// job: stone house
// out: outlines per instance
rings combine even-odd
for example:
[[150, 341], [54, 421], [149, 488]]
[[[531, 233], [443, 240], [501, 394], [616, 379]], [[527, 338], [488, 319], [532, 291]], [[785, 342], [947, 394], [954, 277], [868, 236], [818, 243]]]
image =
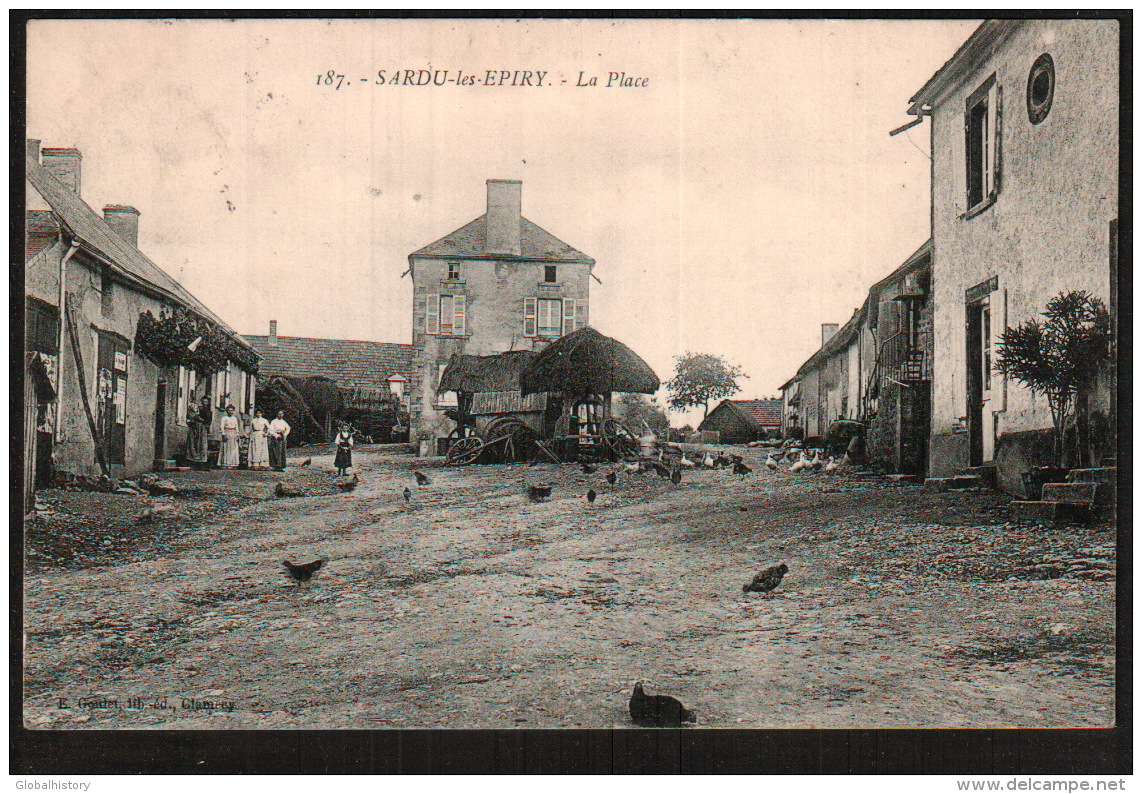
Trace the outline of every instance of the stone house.
[[[1049, 299], [1063, 291], [1084, 290], [1108, 302], [1116, 317], [1119, 126], [1119, 28], [1114, 20], [1010, 19], [985, 21], [942, 68], [910, 99], [909, 114], [931, 118], [932, 316], [934, 346], [929, 476], [945, 476], [968, 466], [994, 465], [1002, 488], [1019, 492], [1019, 474], [1031, 466], [1048, 462], [1051, 421], [1048, 402], [996, 370], [996, 346], [1004, 329], [1039, 316]], [[1111, 436], [1113, 373], [1108, 373], [1092, 402], [1093, 415]]]
[[521, 216], [522, 183], [514, 180], [488, 179], [486, 212], [473, 221], [409, 255], [408, 261], [414, 289], [412, 374], [409, 381], [410, 411], [414, 439], [445, 439], [456, 424], [443, 413], [457, 404], [455, 393], [437, 391], [440, 376], [453, 355], [485, 356], [516, 350], [540, 350], [563, 334], [586, 327], [589, 320], [589, 283], [595, 261]]
[[[26, 195], [25, 254], [25, 350], [40, 359], [54, 392], [52, 401], [24, 408], [37, 411], [35, 447], [25, 444], [25, 455], [38, 456], [35, 477], [41, 484], [50, 478], [52, 469], [97, 476], [105, 467], [113, 479], [168, 465], [185, 449], [187, 405], [203, 394], [210, 394], [217, 406], [231, 401], [246, 416], [252, 407], [257, 354], [234, 331], [137, 248], [139, 211], [124, 205], [105, 205], [101, 217], [80, 198], [82, 154], [74, 149], [41, 149], [38, 141], [28, 141], [25, 161]], [[135, 333], [143, 312], [157, 316], [178, 311], [203, 320], [239, 352], [222, 370], [198, 383], [193, 370], [156, 363], [138, 350]]]
[[925, 243], [894, 271], [871, 287], [865, 305], [865, 329], [872, 353], [865, 358], [871, 365], [862, 382], [864, 386], [862, 416], [867, 425], [866, 450], [869, 461], [891, 473], [922, 475], [926, 472], [930, 409], [930, 388], [932, 365], [931, 241]]
[[822, 324], [822, 346], [799, 369], [795, 377], [782, 386], [782, 404], [789, 407], [785, 409], [786, 436], [793, 427], [799, 427], [805, 438], [822, 437], [835, 420], [860, 418], [862, 403], [861, 355], [865, 308], [857, 309], [843, 326], [833, 323]]
[[782, 401], [778, 399], [736, 400], [725, 399], [720, 402], [703, 420], [697, 430], [704, 432], [717, 432], [720, 443], [736, 444], [774, 437], [780, 433], [782, 416]]

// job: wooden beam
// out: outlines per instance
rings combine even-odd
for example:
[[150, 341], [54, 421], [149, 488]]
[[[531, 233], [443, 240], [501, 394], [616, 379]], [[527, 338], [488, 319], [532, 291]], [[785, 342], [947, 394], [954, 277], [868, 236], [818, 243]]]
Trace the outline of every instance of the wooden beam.
[[[106, 446], [98, 427], [92, 411], [84, 378], [85, 368], [79, 344], [70, 293], [65, 296], [65, 317], [75, 363], [77, 370], [77, 378], [82, 402], [88, 422], [90, 432], [94, 441], [97, 460], [104, 475], [110, 477]], [[56, 409], [62, 411], [62, 403]]]

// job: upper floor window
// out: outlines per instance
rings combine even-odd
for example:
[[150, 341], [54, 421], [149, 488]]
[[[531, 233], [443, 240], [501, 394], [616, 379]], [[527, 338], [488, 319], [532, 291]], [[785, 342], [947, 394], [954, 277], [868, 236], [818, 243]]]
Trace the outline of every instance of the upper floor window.
[[548, 283], [553, 283], [557, 282], [557, 266], [553, 265], [546, 265], [544, 269], [544, 281]]
[[993, 75], [969, 97], [965, 113], [966, 157], [966, 197], [969, 214], [976, 209], [981, 209], [994, 201], [999, 189], [999, 160], [1000, 90]]
[[430, 334], [437, 334], [445, 336], [462, 336], [466, 334], [466, 295], [448, 295], [428, 294], [426, 302], [426, 312], [425, 333]]
[[561, 335], [563, 318], [562, 311], [562, 301], [558, 299], [538, 299], [538, 336], [553, 336], [557, 337]]
[[447, 266], [447, 280], [460, 280], [460, 264], [457, 262], [449, 262]]

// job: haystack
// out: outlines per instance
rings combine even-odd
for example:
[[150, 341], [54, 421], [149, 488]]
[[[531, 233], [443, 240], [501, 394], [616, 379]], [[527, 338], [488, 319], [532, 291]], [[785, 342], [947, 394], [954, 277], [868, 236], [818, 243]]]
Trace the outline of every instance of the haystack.
[[524, 368], [520, 376], [519, 385], [524, 396], [542, 392], [566, 392], [575, 394], [623, 392], [652, 394], [660, 388], [660, 381], [652, 369], [627, 346], [590, 328], [584, 328], [561, 337], [540, 353]]
[[537, 354], [528, 350], [521, 350], [486, 356], [463, 355], [457, 354], [452, 356], [441, 376], [438, 391], [453, 391], [459, 393], [499, 392], [518, 391], [521, 373]]

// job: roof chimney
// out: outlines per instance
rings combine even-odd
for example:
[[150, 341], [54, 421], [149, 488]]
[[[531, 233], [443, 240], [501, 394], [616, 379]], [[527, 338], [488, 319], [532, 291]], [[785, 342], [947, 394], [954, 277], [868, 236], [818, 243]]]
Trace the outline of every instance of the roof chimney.
[[70, 148], [42, 148], [41, 153], [41, 159], [42, 165], [68, 188], [77, 194], [80, 194], [81, 176], [81, 163], [82, 157], [78, 149]]
[[489, 254], [521, 256], [521, 204], [522, 182], [518, 180], [508, 180], [488, 179], [487, 184], [486, 249]]
[[269, 333], [267, 343], [270, 346], [274, 347], [278, 346], [277, 323], [276, 319], [269, 322]]
[[138, 242], [139, 211], [133, 207], [124, 205], [106, 205], [103, 209], [103, 216], [106, 223], [122, 238], [133, 246], [137, 248]]
[[836, 334], [839, 328], [839, 324], [835, 323], [823, 323], [821, 326], [821, 345], [823, 346], [828, 342], [830, 338]]
[[36, 163], [40, 163], [40, 154], [41, 140], [37, 139], [26, 139], [26, 151], [29, 156], [31, 156]]

